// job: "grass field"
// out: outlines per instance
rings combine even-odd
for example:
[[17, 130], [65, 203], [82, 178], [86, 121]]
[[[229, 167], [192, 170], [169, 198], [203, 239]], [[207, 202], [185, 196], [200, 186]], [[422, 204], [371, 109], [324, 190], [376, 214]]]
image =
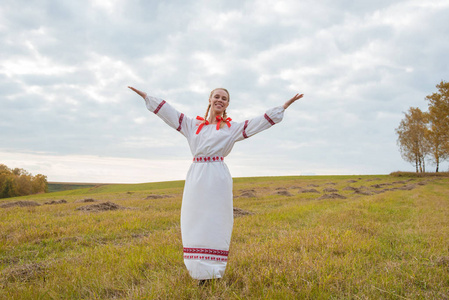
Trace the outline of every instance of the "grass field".
[[[236, 217], [227, 270], [224, 278], [199, 287], [196, 281], [190, 278], [183, 264], [179, 220], [183, 181], [126, 185], [105, 185], [18, 198], [0, 199], [0, 299], [449, 299], [449, 178], [415, 178], [383, 176], [302, 176], [287, 177], [235, 178], [234, 183], [234, 206], [252, 214]], [[76, 210], [89, 205], [98, 205], [95, 211]], [[25, 201], [31, 201], [41, 205], [31, 206]]]

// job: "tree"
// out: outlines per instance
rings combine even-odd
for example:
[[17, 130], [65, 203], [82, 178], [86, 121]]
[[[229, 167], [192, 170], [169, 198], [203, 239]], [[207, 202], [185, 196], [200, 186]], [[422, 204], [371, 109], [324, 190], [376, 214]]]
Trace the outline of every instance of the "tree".
[[28, 172], [26, 170], [17, 168], [13, 169], [8, 168], [6, 165], [0, 164], [0, 198], [5, 198], [10, 197], [21, 196], [38, 193], [47, 192], [48, 190], [48, 184], [46, 175], [38, 174], [34, 177]]
[[426, 113], [424, 113], [418, 108], [409, 107], [409, 112], [405, 113], [405, 119], [401, 120], [399, 127], [395, 129], [398, 136], [397, 142], [400, 148], [401, 155], [405, 160], [410, 162], [415, 165], [416, 172], [425, 172], [425, 156], [429, 153], [430, 149], [428, 141], [426, 138], [428, 135], [428, 129], [426, 125], [427, 118]]
[[426, 99], [429, 103], [429, 111], [428, 115], [429, 127], [429, 134], [428, 139], [430, 143], [431, 152], [433, 161], [436, 165], [436, 172], [439, 172], [439, 165], [442, 160], [449, 158], [449, 83], [442, 81], [436, 85], [438, 92], [432, 94], [426, 97]]
[[32, 180], [33, 191], [31, 192], [36, 193], [48, 192], [48, 187], [47, 176], [41, 174], [37, 174]]
[[9, 176], [10, 177], [6, 177], [5, 181], [4, 181], [0, 191], [0, 198], [5, 198], [17, 196], [17, 186], [15, 182], [13, 177]]

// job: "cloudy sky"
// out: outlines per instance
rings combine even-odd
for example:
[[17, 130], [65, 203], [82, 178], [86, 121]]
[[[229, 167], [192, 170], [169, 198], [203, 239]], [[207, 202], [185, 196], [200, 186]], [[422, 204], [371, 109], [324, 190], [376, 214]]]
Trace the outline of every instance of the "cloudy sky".
[[[449, 80], [449, 22], [449, 0], [359, 1], [266, 0], [262, 1], [220, 0], [173, 1], [113, 0], [47, 1], [2, 0], [0, 10], [0, 163], [47, 175], [49, 181], [130, 183], [184, 179], [191, 160], [191, 154], [185, 138], [147, 110], [142, 99], [126, 88], [130, 85], [167, 100], [177, 109], [192, 117], [205, 114], [210, 89], [226, 86], [232, 97], [228, 113], [236, 122], [263, 114], [266, 109], [282, 104], [298, 91], [306, 96], [288, 109], [282, 122], [269, 130], [237, 144], [226, 160], [233, 176], [336, 174], [385, 174], [399, 170], [414, 170], [412, 165], [402, 160], [396, 142], [395, 129], [410, 106], [427, 109], [426, 96], [436, 91], [435, 84]], [[449, 169], [446, 161], [440, 169]]]

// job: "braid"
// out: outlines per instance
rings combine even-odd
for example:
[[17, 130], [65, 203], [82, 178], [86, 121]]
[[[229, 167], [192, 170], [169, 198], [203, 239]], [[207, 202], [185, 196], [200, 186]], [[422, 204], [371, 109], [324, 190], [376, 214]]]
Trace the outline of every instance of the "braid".
[[205, 123], [207, 119], [209, 113], [210, 107], [211, 109], [211, 104], [209, 103], [206, 113], [204, 117], [204, 119], [203, 123]]
[[[223, 116], [223, 120], [226, 120], [227, 118], [227, 114], [226, 110], [224, 110], [223, 114], [222, 118]], [[227, 123], [223, 121], [222, 123], [221, 121], [220, 128], [225, 127], [223, 126]]]

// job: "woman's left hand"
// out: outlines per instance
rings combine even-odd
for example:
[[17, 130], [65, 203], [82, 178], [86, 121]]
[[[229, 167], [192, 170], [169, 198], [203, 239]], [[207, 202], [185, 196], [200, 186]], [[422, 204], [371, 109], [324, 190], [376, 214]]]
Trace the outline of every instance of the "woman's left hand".
[[286, 109], [293, 103], [297, 100], [301, 99], [304, 95], [305, 94], [298, 94], [300, 93], [297, 94], [289, 100], [285, 102], [284, 106], [283, 104], [284, 109]]
[[147, 95], [146, 93], [136, 89], [130, 86], [127, 87], [132, 90], [142, 97], [143, 98], [145, 99]]

